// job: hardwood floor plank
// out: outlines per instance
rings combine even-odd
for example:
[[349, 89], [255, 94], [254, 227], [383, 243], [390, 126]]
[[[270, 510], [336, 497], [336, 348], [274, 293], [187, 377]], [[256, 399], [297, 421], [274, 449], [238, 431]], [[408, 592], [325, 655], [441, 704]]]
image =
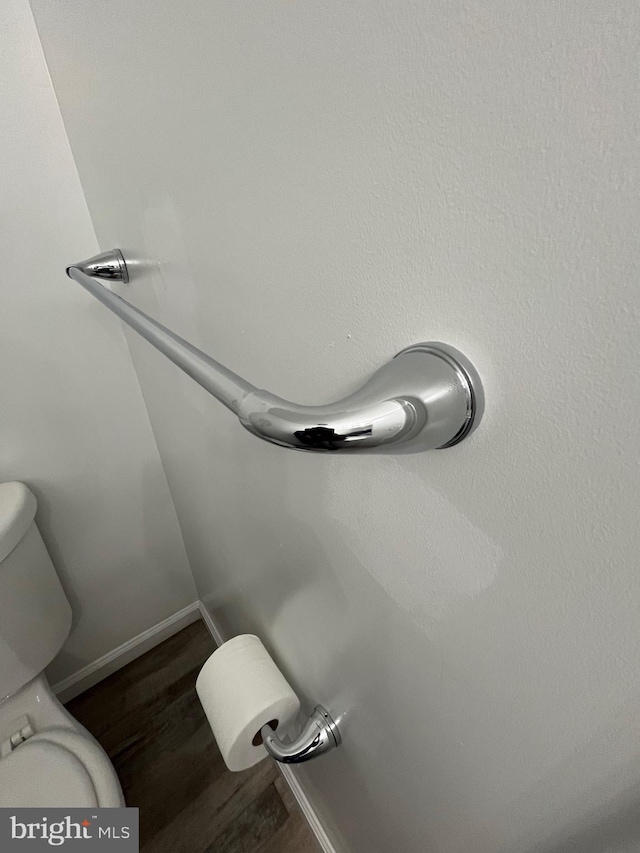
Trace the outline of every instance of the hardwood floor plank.
[[147, 832], [145, 836], [145, 843], [141, 848], [141, 853], [169, 853], [176, 850], [188, 850], [192, 853], [204, 853], [216, 836], [233, 823], [251, 801], [258, 796], [271, 784], [275, 770], [270, 762], [265, 761], [256, 767], [240, 773], [231, 773], [227, 771], [200, 791], [171, 822], [155, 833]]
[[298, 813], [299, 808], [291, 789], [285, 781], [281, 773], [277, 772], [274, 780], [274, 784], [283, 801], [288, 812], [296, 814]]
[[274, 836], [252, 851], [252, 853], [321, 853], [320, 848], [310, 831], [308, 826], [302, 817], [292, 815], [286, 823], [282, 825]]
[[96, 737], [100, 738], [123, 715], [128, 716], [138, 708], [166, 695], [174, 683], [200, 669], [215, 647], [208, 633], [201, 622], [195, 622], [68, 703], [67, 707], [72, 714], [83, 722]]
[[270, 784], [268, 788], [250, 802], [246, 808], [237, 817], [232, 824], [215, 838], [212, 845], [208, 847], [206, 853], [252, 853], [265, 842], [271, 839], [288, 819], [289, 815], [274, 785]]

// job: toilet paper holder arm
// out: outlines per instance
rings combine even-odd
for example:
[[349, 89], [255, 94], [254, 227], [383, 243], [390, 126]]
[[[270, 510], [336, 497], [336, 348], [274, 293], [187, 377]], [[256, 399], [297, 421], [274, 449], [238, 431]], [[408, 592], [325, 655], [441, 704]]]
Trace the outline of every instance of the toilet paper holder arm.
[[281, 763], [299, 763], [307, 761], [340, 745], [342, 739], [337, 725], [330, 715], [321, 705], [317, 705], [304, 726], [299, 736], [291, 743], [287, 744], [282, 741], [268, 723], [262, 727], [261, 732], [263, 743], [269, 754]]

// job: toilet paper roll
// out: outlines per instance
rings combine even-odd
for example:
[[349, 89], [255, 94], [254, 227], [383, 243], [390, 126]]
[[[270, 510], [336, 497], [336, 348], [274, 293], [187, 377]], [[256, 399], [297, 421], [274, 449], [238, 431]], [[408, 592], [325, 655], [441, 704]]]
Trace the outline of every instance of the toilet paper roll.
[[278, 731], [282, 732], [299, 711], [299, 700], [258, 637], [253, 635], [239, 635], [220, 646], [206, 661], [196, 681], [196, 690], [226, 765], [231, 771], [240, 771], [253, 766], [268, 754], [256, 737], [265, 724], [276, 721]]

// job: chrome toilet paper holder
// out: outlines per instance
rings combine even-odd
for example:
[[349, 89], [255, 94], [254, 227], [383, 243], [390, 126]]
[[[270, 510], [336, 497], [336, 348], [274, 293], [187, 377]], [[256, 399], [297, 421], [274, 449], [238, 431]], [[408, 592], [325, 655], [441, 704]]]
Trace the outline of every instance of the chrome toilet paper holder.
[[280, 740], [270, 723], [265, 724], [260, 731], [263, 744], [271, 756], [281, 763], [303, 763], [340, 745], [342, 739], [337, 724], [323, 706], [317, 705], [304, 726], [302, 732], [292, 743], [287, 744]]

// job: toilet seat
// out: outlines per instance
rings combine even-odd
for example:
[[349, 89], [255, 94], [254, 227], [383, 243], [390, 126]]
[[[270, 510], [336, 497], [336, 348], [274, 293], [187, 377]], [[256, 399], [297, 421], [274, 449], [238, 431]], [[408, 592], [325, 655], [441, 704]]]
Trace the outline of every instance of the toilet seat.
[[0, 807], [19, 808], [27, 804], [31, 807], [94, 807], [98, 805], [96, 793], [89, 775], [79, 759], [61, 745], [42, 740], [34, 743], [27, 741], [0, 761]]
[[116, 807], [124, 805], [118, 780], [108, 759], [99, 746], [87, 737], [69, 730], [53, 729], [32, 736], [0, 761], [0, 807], [18, 807], [28, 805], [34, 807]]

